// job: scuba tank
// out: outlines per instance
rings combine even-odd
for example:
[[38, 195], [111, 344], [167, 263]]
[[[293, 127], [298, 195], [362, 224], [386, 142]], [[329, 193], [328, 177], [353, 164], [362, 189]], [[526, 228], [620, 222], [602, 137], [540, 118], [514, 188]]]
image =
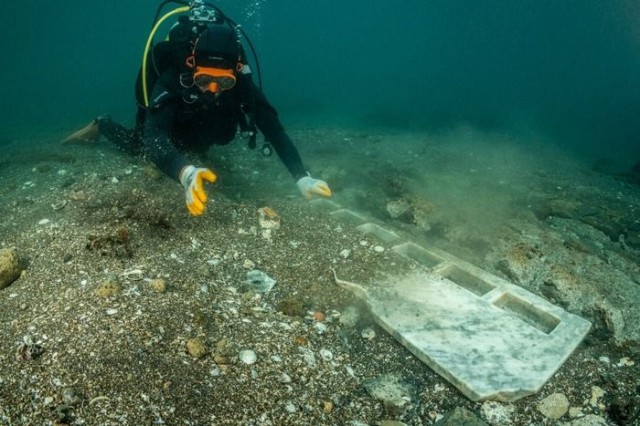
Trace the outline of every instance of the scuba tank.
[[[146, 43], [135, 89], [138, 111], [137, 124], [141, 125], [150, 104], [149, 95], [151, 89], [163, 71], [170, 67], [183, 62], [198, 36], [211, 24], [228, 26], [238, 35], [240, 50], [240, 55], [244, 62], [247, 60], [243, 42], [247, 45], [251, 52], [258, 79], [258, 89], [262, 91], [262, 80], [258, 57], [251, 41], [244, 29], [229, 18], [216, 6], [202, 0], [164, 0], [157, 9], [149, 36]], [[249, 147], [253, 149], [256, 145], [257, 130], [253, 116], [255, 109], [255, 99], [251, 96], [245, 96], [243, 102], [243, 114], [239, 121], [242, 134], [248, 138]], [[160, 26], [168, 19], [178, 14], [178, 20], [170, 29], [166, 40], [154, 43], [155, 36]], [[270, 145], [266, 142], [260, 151], [265, 155], [270, 155], [272, 151]], [[171, 3], [179, 6], [162, 15], [163, 8]], [[252, 78], [248, 74], [245, 78]]]

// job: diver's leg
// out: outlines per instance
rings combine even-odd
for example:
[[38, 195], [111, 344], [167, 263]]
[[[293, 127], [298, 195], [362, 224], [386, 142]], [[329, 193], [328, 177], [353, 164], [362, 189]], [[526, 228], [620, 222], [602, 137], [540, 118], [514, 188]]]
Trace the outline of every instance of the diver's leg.
[[135, 155], [141, 155], [141, 139], [139, 135], [137, 127], [134, 129], [129, 129], [115, 122], [107, 116], [102, 116], [95, 119], [95, 122], [101, 135], [102, 135], [120, 150], [128, 154]]

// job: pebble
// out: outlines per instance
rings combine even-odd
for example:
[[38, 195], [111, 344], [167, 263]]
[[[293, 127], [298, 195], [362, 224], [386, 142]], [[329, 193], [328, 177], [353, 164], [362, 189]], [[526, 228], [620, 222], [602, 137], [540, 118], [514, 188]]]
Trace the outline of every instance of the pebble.
[[381, 253], [385, 251], [385, 248], [379, 245], [377, 245], [373, 247], [373, 250], [378, 253]]
[[635, 365], [635, 362], [628, 357], [622, 357], [616, 365], [618, 367], [627, 367]]
[[319, 352], [322, 359], [327, 362], [333, 360], [333, 356], [332, 352], [327, 349], [324, 348], [319, 351]]
[[99, 297], [106, 298], [116, 296], [122, 292], [122, 286], [118, 283], [116, 279], [112, 278], [108, 278], [108, 279], [102, 282], [98, 287], [95, 292]]
[[566, 414], [569, 408], [569, 402], [567, 398], [564, 394], [559, 393], [555, 393], [548, 396], [538, 403], [537, 407], [538, 411], [544, 415], [545, 417], [553, 420], [557, 420]]
[[106, 310], [106, 314], [111, 316], [117, 314], [118, 312], [118, 310], [114, 308], [111, 308]]
[[316, 322], [315, 324], [314, 322], [314, 327], [319, 334], [323, 334], [327, 330], [327, 326], [324, 323], [320, 322]]
[[257, 357], [256, 353], [252, 350], [241, 350], [239, 353], [239, 359], [244, 363], [248, 365], [252, 365], [253, 364], [257, 361]]
[[149, 283], [150, 288], [154, 291], [158, 293], [165, 293], [167, 289], [167, 285], [165, 280], [161, 278], [155, 278], [157, 279], [152, 279]]
[[46, 225], [50, 223], [51, 222], [50, 219], [43, 219], [38, 222], [38, 225]]
[[186, 344], [187, 353], [193, 357], [197, 359], [203, 357], [206, 353], [206, 348], [204, 342], [201, 338], [196, 337], [188, 340]]
[[20, 277], [21, 272], [20, 263], [20, 258], [16, 249], [12, 248], [5, 249], [0, 249], [0, 290], [7, 287]]
[[347, 249], [343, 249], [340, 253], [340, 257], [341, 256], [345, 259], [346, 259], [350, 256], [351, 252], [351, 251]]
[[499, 426], [513, 425], [513, 421], [512, 417], [514, 412], [514, 407], [509, 404], [505, 404], [494, 401], [487, 401], [482, 404], [481, 411], [489, 424]]
[[368, 327], [363, 330], [362, 329], [361, 336], [364, 338], [370, 340], [374, 339], [376, 336], [376, 335], [375, 331], [371, 328]]
[[605, 395], [605, 391], [601, 388], [597, 386], [592, 386], [591, 389], [591, 398], [589, 402], [592, 407], [598, 407], [599, 405], [599, 400]]

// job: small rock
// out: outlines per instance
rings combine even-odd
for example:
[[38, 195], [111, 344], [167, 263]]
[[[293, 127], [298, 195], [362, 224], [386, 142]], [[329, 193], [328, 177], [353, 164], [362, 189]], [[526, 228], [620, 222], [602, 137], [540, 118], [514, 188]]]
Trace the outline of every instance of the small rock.
[[327, 362], [333, 360], [333, 356], [332, 352], [327, 349], [324, 349], [324, 348], [320, 350], [319, 353], [322, 359]]
[[186, 343], [186, 349], [188, 354], [197, 359], [202, 358], [206, 353], [206, 347], [204, 341], [200, 338], [195, 338], [189, 339]]
[[13, 247], [8, 249], [0, 249], [0, 289], [6, 288], [20, 276], [20, 260], [17, 252]]
[[214, 360], [216, 364], [224, 365], [232, 363], [233, 359], [237, 353], [236, 346], [232, 342], [227, 339], [222, 339], [216, 343], [216, 348], [214, 356]]
[[402, 413], [412, 400], [411, 395], [415, 394], [415, 390], [399, 376], [391, 374], [368, 380], [364, 383], [364, 387], [370, 396], [382, 402], [387, 413], [394, 416]]
[[243, 268], [246, 269], [251, 270], [255, 269], [255, 265], [256, 266], [254, 262], [248, 259], [246, 259], [243, 263]]
[[155, 278], [157, 279], [152, 279], [149, 283], [150, 288], [154, 291], [158, 293], [165, 293], [167, 289], [167, 285], [166, 280], [165, 280], [161, 278]]
[[513, 420], [512, 418], [514, 411], [514, 407], [509, 404], [505, 404], [494, 401], [487, 401], [482, 404], [481, 409], [483, 415], [489, 424], [496, 426], [509, 426], [513, 424]]
[[605, 391], [601, 388], [597, 386], [592, 386], [591, 389], [591, 398], [589, 402], [592, 407], [598, 407], [600, 399], [605, 395]]
[[635, 365], [635, 362], [628, 357], [622, 357], [616, 365], [618, 367], [629, 367]]
[[576, 420], [571, 421], [568, 425], [571, 426], [606, 426], [607, 422], [601, 417], [593, 414], [589, 414], [584, 417]]
[[121, 286], [115, 278], [109, 278], [102, 282], [95, 291], [98, 296], [105, 298], [114, 296], [120, 294], [122, 290]]
[[566, 414], [569, 408], [569, 402], [567, 398], [564, 394], [559, 393], [555, 393], [548, 396], [538, 403], [537, 407], [538, 411], [544, 415], [545, 417], [553, 420], [557, 420]]
[[470, 426], [487, 426], [487, 424], [481, 420], [476, 417], [472, 412], [463, 407], [457, 407], [446, 415], [446, 416], [435, 423], [436, 426], [457, 426], [461, 425]]
[[371, 328], [368, 327], [363, 330], [362, 329], [361, 336], [364, 338], [370, 340], [374, 339], [376, 336], [376, 335], [375, 331]]

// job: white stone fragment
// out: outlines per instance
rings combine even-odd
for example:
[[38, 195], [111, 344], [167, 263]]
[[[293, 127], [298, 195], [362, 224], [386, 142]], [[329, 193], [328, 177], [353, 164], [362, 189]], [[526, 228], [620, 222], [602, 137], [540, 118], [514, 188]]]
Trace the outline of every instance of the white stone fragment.
[[512, 425], [513, 421], [512, 417], [514, 412], [514, 407], [509, 404], [504, 404], [494, 401], [487, 401], [482, 404], [481, 411], [489, 424], [495, 426], [505, 426]]
[[46, 225], [50, 223], [51, 222], [50, 219], [43, 219], [38, 222], [38, 225]]
[[599, 400], [605, 395], [605, 391], [601, 388], [597, 386], [592, 386], [591, 389], [591, 397], [589, 402], [592, 407], [598, 407], [599, 403]]
[[112, 176], [111, 183], [115, 184], [119, 183], [119, 179], [118, 181], [117, 177], [114, 176], [113, 178]]
[[616, 365], [618, 367], [629, 367], [635, 365], [635, 362], [628, 357], [622, 357]]
[[379, 245], [377, 245], [373, 247], [373, 250], [378, 253], [381, 253], [385, 251], [385, 248]]
[[114, 308], [111, 308], [106, 310], [106, 314], [111, 316], [117, 314], [118, 312], [118, 310]]
[[319, 334], [323, 334], [327, 330], [327, 326], [322, 322], [315, 322], [314, 325], [314, 327]]
[[340, 256], [346, 259], [350, 256], [351, 252], [351, 251], [347, 249], [343, 249], [340, 253]]

